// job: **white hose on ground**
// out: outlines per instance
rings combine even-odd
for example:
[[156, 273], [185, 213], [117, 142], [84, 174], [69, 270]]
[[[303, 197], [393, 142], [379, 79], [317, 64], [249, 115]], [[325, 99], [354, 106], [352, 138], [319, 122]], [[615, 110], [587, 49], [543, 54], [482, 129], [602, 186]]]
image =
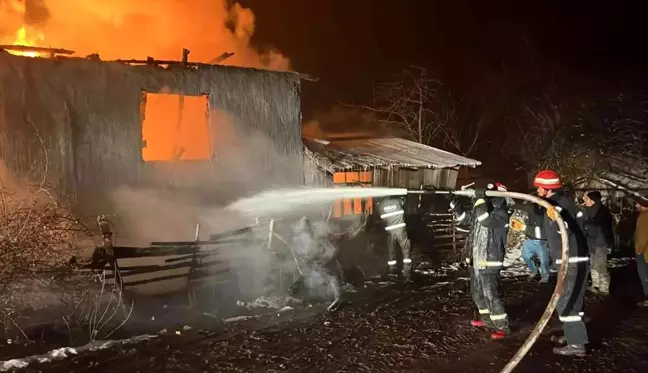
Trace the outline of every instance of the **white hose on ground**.
[[[558, 274], [556, 286], [553, 293], [543, 314], [534, 329], [526, 340], [507, 364], [501, 371], [501, 373], [510, 373], [520, 362], [528, 352], [539, 337], [546, 326], [557, 305], [560, 296], [563, 292], [564, 281], [567, 276], [569, 252], [568, 237], [564, 222], [560, 215], [556, 213], [556, 218], [561, 236], [562, 251], [561, 256], [561, 266]], [[537, 204], [547, 209], [554, 208], [551, 204], [540, 198], [523, 193], [495, 191], [487, 190], [485, 196], [492, 197], [500, 197], [518, 199], [529, 201]], [[461, 196], [471, 197], [475, 196], [475, 190], [457, 190], [450, 193]], [[418, 194], [417, 191], [411, 191], [412, 194]], [[435, 191], [439, 194], [445, 192], [439, 191]]]

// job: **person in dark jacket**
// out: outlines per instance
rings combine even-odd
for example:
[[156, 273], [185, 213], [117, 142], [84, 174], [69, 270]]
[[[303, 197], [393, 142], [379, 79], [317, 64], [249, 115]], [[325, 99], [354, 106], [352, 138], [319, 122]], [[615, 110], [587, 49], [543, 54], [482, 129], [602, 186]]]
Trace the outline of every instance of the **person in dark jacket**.
[[507, 204], [505, 198], [486, 198], [484, 190], [476, 190], [476, 199], [472, 210], [466, 211], [455, 197], [451, 198], [450, 206], [460, 226], [470, 229], [466, 245], [468, 249], [468, 261], [471, 266], [471, 293], [480, 315], [480, 319], [472, 320], [471, 324], [476, 327], [488, 327], [494, 330], [491, 335], [491, 339], [505, 339], [509, 333], [509, 327], [508, 316], [499, 294], [499, 280], [500, 272], [503, 266], [508, 229], [509, 214], [507, 208]]
[[638, 198], [635, 205], [638, 212], [634, 237], [634, 243], [636, 255], [636, 261], [638, 274], [641, 282], [644, 295], [644, 300], [638, 303], [639, 306], [644, 307], [648, 307], [648, 199], [642, 198]]
[[538, 269], [533, 258], [537, 256], [540, 262], [540, 266], [539, 271], [541, 275], [541, 282], [545, 283], [549, 281], [551, 261], [543, 228], [544, 222], [545, 209], [537, 204], [529, 202], [526, 202], [516, 207], [520, 210], [525, 212], [528, 216], [526, 224], [516, 219], [511, 220], [511, 228], [519, 231], [524, 230], [526, 238], [523, 243], [522, 252], [522, 256], [530, 271], [529, 279], [535, 279], [538, 274]]
[[554, 170], [542, 170], [535, 176], [533, 184], [537, 189], [538, 195], [547, 199], [555, 207], [547, 209], [544, 221], [544, 230], [550, 254], [557, 266], [562, 264], [562, 239], [556, 219], [558, 214], [563, 218], [568, 236], [569, 253], [568, 262], [569, 266], [563, 286], [563, 292], [558, 301], [556, 310], [563, 325], [564, 336], [551, 339], [557, 343], [562, 344], [567, 343], [565, 347], [557, 347], [553, 349], [554, 354], [565, 355], [584, 356], [588, 353], [585, 346], [589, 343], [587, 330], [583, 318], [583, 310], [586, 285], [589, 273], [589, 260], [587, 244], [581, 244], [585, 241], [581, 226], [577, 221], [578, 207], [566, 194], [559, 176]]
[[404, 220], [403, 199], [399, 197], [387, 197], [378, 203], [377, 209], [384, 224], [384, 228], [387, 233], [388, 264], [390, 272], [397, 275], [396, 244], [400, 247], [402, 254], [402, 270], [401, 274], [408, 279], [411, 277], [412, 264], [411, 253], [411, 244], [406, 229], [406, 224]]
[[607, 266], [607, 257], [608, 253], [614, 245], [614, 223], [612, 215], [608, 208], [602, 202], [602, 194], [596, 190], [585, 194], [583, 198], [583, 210], [577, 214], [577, 217], [583, 219], [584, 228], [591, 259], [591, 274], [592, 284], [591, 291], [600, 293], [605, 295], [609, 294], [610, 276]]

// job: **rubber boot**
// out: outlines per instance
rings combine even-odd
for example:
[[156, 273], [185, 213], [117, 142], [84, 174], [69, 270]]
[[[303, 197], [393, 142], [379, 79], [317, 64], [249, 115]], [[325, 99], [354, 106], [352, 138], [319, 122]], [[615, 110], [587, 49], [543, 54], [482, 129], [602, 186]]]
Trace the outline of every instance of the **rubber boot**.
[[405, 279], [409, 281], [411, 279], [412, 271], [412, 267], [411, 263], [404, 263], [403, 266], [402, 275]]
[[553, 353], [558, 355], [569, 356], [574, 356], [583, 357], [587, 355], [587, 351], [584, 345], [568, 345], [563, 347], [556, 347], [553, 349]]
[[398, 277], [399, 273], [397, 269], [396, 265], [390, 265], [388, 271], [387, 278], [393, 279]]
[[491, 339], [494, 340], [500, 340], [504, 339], [508, 337], [509, 331], [504, 329], [499, 329], [491, 333]]
[[486, 323], [484, 321], [475, 319], [476, 320], [471, 320], [470, 322], [473, 327], [486, 327]]
[[564, 336], [552, 335], [551, 338], [551, 342], [562, 345], [566, 343], [566, 339]]

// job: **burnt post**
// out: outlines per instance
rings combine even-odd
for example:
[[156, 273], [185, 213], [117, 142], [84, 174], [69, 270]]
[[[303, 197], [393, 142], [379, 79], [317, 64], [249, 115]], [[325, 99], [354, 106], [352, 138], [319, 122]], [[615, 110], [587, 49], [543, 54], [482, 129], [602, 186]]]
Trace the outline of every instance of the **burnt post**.
[[112, 265], [112, 269], [114, 273], [115, 279], [115, 283], [120, 291], [123, 291], [123, 284], [121, 276], [119, 270], [119, 266], [115, 254], [112, 239], [113, 232], [110, 229], [110, 222], [107, 217], [103, 214], [97, 216], [97, 222], [101, 232], [103, 243], [103, 252], [100, 254], [104, 256], [104, 261], [110, 261]]
[[182, 57], [181, 61], [184, 66], [186, 66], [188, 62], [188, 57], [190, 53], [190, 50], [183, 48], [182, 53]]
[[[180, 136], [184, 106], [184, 94], [180, 93], [178, 97], [178, 114], [176, 122], [176, 133], [177, 131], [176, 141], [173, 152], [173, 160], [179, 160], [181, 157], [184, 150], [183, 148], [178, 146], [178, 140]], [[188, 66], [188, 57], [191, 51], [183, 47], [182, 54], [181, 64], [184, 68]]]

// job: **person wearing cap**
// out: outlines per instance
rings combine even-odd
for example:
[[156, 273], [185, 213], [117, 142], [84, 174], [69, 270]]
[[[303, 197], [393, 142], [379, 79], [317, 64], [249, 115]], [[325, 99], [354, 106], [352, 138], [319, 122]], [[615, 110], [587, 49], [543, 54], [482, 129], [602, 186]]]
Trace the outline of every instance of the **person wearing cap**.
[[542, 170], [534, 177], [533, 186], [537, 188], [538, 195], [544, 198], [554, 206], [550, 209], [547, 208], [543, 227], [551, 257], [555, 260], [556, 265], [562, 265], [562, 240], [558, 224], [556, 220], [558, 215], [563, 219], [568, 237], [567, 238], [569, 248], [568, 268], [561, 295], [556, 308], [560, 320], [563, 324], [564, 337], [552, 337], [553, 342], [566, 345], [562, 347], [557, 347], [552, 350], [555, 354], [571, 356], [585, 356], [587, 351], [585, 346], [589, 343], [587, 330], [583, 318], [583, 310], [586, 285], [589, 273], [589, 261], [588, 250], [581, 227], [577, 222], [578, 209], [575, 203], [568, 197], [558, 174], [552, 170]]
[[[476, 199], [472, 210], [465, 210], [455, 196], [451, 196], [450, 207], [458, 224], [463, 227], [471, 229], [466, 244], [468, 251], [467, 261], [471, 266], [471, 292], [473, 300], [478, 309], [480, 318], [472, 320], [471, 324], [476, 327], [487, 327], [492, 330], [491, 339], [498, 340], [506, 338], [510, 332], [508, 318], [504, 305], [499, 294], [499, 278], [505, 255], [505, 246], [507, 238], [509, 217], [506, 198], [486, 197], [484, 189], [474, 191]], [[506, 191], [505, 187], [501, 184], [488, 186], [499, 191]]]
[[592, 285], [589, 290], [593, 292], [605, 295], [609, 294], [610, 276], [607, 266], [607, 258], [608, 252], [614, 245], [614, 221], [611, 213], [607, 207], [602, 203], [602, 196], [600, 192], [596, 191], [589, 191], [583, 197], [583, 209], [577, 213], [577, 218], [582, 219], [584, 223], [585, 233], [591, 258], [591, 273]]
[[644, 296], [644, 300], [638, 304], [639, 306], [648, 307], [648, 200], [643, 198], [638, 198], [635, 206], [639, 214], [637, 220], [634, 238], [636, 255], [636, 261], [638, 274], [641, 281]]

